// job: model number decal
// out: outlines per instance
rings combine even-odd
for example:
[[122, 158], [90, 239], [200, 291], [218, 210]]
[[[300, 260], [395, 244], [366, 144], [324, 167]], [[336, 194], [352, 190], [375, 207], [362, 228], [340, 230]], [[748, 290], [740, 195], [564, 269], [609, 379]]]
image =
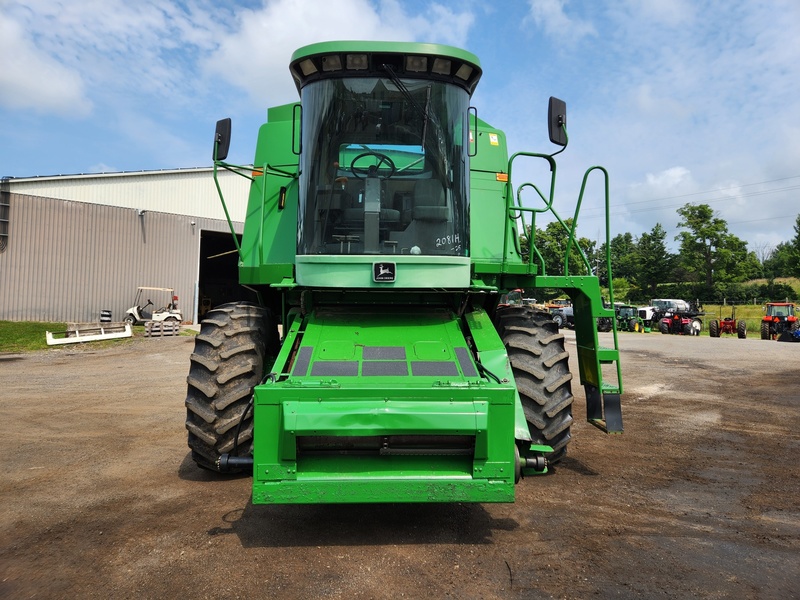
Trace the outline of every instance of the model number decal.
[[454, 235], [448, 235], [436, 238], [435, 243], [436, 248], [439, 248], [448, 246], [452, 246], [456, 245], [458, 247], [455, 249], [460, 249], [460, 237], [459, 233]]

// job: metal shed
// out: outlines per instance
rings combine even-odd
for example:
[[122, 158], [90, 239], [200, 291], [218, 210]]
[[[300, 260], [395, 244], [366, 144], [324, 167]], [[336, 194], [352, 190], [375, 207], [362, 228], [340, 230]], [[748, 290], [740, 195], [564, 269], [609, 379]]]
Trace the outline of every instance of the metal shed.
[[[238, 285], [234, 243], [214, 186], [211, 168], [181, 170], [0, 179], [0, 320], [97, 322], [101, 310], [111, 310], [113, 320], [121, 320], [126, 309], [131, 306], [137, 286], [174, 287], [186, 322], [195, 322], [205, 307], [229, 300], [247, 298], [247, 291]], [[241, 233], [250, 181], [230, 173], [222, 173], [221, 182], [236, 233]]]

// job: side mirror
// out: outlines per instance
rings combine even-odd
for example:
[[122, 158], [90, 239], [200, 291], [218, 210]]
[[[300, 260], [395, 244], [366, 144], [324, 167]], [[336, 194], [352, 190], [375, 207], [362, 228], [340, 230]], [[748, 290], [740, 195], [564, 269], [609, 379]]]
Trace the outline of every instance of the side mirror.
[[567, 146], [567, 136], [565, 131], [566, 121], [566, 103], [563, 101], [554, 97], [549, 97], [548, 118], [549, 138], [551, 142], [560, 146]]
[[231, 118], [227, 118], [217, 121], [212, 158], [216, 161], [222, 161], [226, 159], [228, 154], [230, 142], [231, 128]]

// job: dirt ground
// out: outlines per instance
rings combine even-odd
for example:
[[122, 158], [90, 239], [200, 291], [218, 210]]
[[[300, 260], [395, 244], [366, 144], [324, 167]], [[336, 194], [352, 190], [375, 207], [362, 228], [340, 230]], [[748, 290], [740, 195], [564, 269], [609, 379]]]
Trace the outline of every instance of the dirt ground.
[[[608, 437], [584, 422], [583, 391], [574, 385], [576, 421], [567, 459], [553, 473], [521, 481], [515, 504], [252, 506], [248, 476], [220, 477], [198, 470], [188, 457], [183, 402], [193, 338], [140, 339], [106, 348], [66, 347], [24, 355], [0, 355], [2, 462], [6, 471], [0, 482], [0, 597], [7, 598], [580, 598], [800, 598], [800, 345], [769, 341], [621, 333], [625, 435]], [[574, 334], [566, 332], [568, 349], [574, 350]]]

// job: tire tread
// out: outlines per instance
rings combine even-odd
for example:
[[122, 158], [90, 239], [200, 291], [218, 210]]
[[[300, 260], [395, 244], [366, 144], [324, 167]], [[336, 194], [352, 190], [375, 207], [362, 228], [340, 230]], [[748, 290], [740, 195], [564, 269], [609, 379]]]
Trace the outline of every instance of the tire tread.
[[239, 438], [238, 456], [252, 454], [253, 426], [253, 414], [250, 410], [243, 422], [242, 416], [247, 409], [253, 388], [258, 384], [273, 355], [266, 350], [276, 351], [278, 345], [277, 328], [269, 310], [255, 305], [240, 302], [221, 305], [209, 311], [201, 324], [201, 330], [195, 339], [195, 347], [190, 359], [190, 371], [187, 377], [187, 394], [185, 402], [187, 413], [185, 426], [188, 432], [188, 442], [193, 460], [203, 468], [218, 470], [216, 463], [220, 455], [233, 450], [237, 427], [242, 420]]
[[495, 326], [506, 348], [533, 444], [548, 444], [555, 450], [547, 457], [550, 463], [558, 462], [565, 455], [571, 436], [573, 394], [571, 390], [572, 375], [569, 371], [569, 355], [565, 348], [563, 334], [558, 332], [558, 327], [549, 314], [523, 307], [508, 307], [498, 310], [495, 316]]

